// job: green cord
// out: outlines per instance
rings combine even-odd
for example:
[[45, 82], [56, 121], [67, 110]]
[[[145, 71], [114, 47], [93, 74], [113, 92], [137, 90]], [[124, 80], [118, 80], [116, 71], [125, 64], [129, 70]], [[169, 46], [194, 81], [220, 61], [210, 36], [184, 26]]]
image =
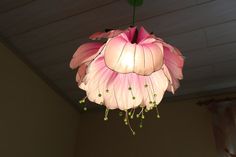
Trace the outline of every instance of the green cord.
[[133, 17], [132, 24], [134, 27], [135, 22], [135, 18], [136, 4], [136, 0], [134, 0], [133, 9]]

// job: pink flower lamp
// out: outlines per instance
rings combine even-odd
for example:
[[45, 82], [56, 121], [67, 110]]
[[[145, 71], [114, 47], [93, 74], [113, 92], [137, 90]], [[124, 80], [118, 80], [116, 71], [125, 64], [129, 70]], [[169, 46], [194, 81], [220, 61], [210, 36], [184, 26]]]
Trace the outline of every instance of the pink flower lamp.
[[[183, 56], [178, 49], [166, 43], [161, 39], [149, 33], [141, 26], [139, 30], [135, 27], [130, 27], [125, 30], [111, 30], [104, 32], [98, 32], [90, 36], [90, 39], [94, 40], [98, 40], [105, 37], [108, 40], [104, 43], [98, 42], [87, 43], [80, 46], [75, 53], [70, 63], [70, 67], [73, 69], [78, 69], [76, 80], [80, 88], [86, 91], [87, 96], [79, 102], [84, 103], [86, 98], [93, 102], [106, 107], [105, 117], [104, 120], [108, 119], [108, 110], [119, 109], [125, 112], [124, 123], [130, 126], [129, 120], [129, 116], [132, 119], [135, 113], [135, 109], [140, 107], [141, 111], [136, 115], [142, 119], [144, 118], [144, 111], [148, 111], [156, 108], [158, 119], [160, 116], [157, 107], [161, 101], [166, 90], [174, 93], [179, 86], [179, 82], [183, 77], [182, 70], [184, 62]], [[128, 0], [136, 5], [135, 0]], [[135, 133], [131, 127], [130, 128], [135, 135]], [[138, 0], [140, 5], [142, 1]], [[134, 22], [134, 15], [133, 17], [133, 24]]]

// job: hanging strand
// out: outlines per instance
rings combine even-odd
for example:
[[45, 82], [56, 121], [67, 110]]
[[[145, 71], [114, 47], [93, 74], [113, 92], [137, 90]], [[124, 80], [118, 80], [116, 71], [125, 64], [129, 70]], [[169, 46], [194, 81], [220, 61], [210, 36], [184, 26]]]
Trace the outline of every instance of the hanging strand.
[[133, 9], [133, 15], [132, 24], [134, 27], [135, 22], [135, 18], [136, 8], [136, 0], [134, 0]]

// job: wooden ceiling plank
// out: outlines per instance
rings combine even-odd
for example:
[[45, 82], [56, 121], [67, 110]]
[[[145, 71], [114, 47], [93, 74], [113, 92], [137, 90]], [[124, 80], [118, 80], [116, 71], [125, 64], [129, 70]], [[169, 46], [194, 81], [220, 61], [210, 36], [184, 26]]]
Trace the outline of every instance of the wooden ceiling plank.
[[[0, 17], [1, 15], [1, 14], [5, 14], [10, 11], [14, 10], [18, 8], [20, 8], [32, 2], [33, 1], [35, 0], [1, 0], [0, 3]], [[1, 22], [2, 24], [2, 21]]]
[[232, 75], [229, 77], [225, 78], [224, 76], [220, 77], [213, 77], [205, 78], [204, 80], [198, 81], [186, 81], [181, 83], [181, 88], [177, 91], [177, 95], [186, 95], [191, 93], [195, 93], [207, 91], [212, 91], [219, 90], [236, 87], [236, 75]]
[[[109, 5], [111, 3], [115, 1], [113, 0], [100, 0], [95, 3], [93, 0], [88, 0], [84, 1], [78, 0], [49, 0], [51, 1], [45, 0], [38, 0], [40, 1], [35, 1], [29, 5], [15, 9], [7, 13], [0, 15], [0, 30], [5, 33], [3, 34], [7, 37], [19, 34], [30, 31], [30, 30], [45, 26], [58, 21], [61, 20], [75, 16], [83, 13], [88, 12], [94, 9], [105, 5]], [[14, 28], [17, 26], [17, 29]]]
[[210, 0], [196, 0], [196, 3], [200, 4], [205, 3], [206, 3]]
[[75, 76], [76, 74], [76, 70], [71, 70], [69, 66], [69, 62], [66, 62], [62, 64], [52, 65], [54, 66], [47, 67], [40, 69], [43, 73], [47, 75], [50, 79], [55, 81], [56, 80], [60, 80], [62, 78], [66, 78], [72, 76], [76, 77]]
[[[126, 4], [126, 1], [120, 1], [120, 3], [112, 3], [111, 5], [96, 9], [90, 12], [73, 17], [66, 20], [60, 21], [32, 31], [26, 33], [22, 35], [16, 36], [10, 38], [18, 47], [26, 52], [30, 52], [49, 46], [63, 43], [63, 42], [80, 37], [84, 37], [96, 31], [101, 31], [107, 28], [114, 28], [120, 25], [125, 26], [129, 25], [131, 20], [131, 10], [130, 6]], [[145, 8], [145, 12], [143, 11], [142, 17], [136, 16], [140, 19], [149, 15], [151, 10], [151, 13], [158, 11], [150, 9], [147, 11]], [[114, 8], [120, 8], [119, 12], [114, 10]], [[157, 5], [159, 8], [166, 7]], [[182, 5], [190, 5], [188, 1], [188, 3]], [[149, 5], [152, 6], [152, 4]], [[174, 7], [176, 6], [172, 5]]]
[[[15, 10], [12, 12], [3, 16], [0, 16], [0, 21], [4, 21], [2, 22], [7, 24], [3, 25], [0, 24], [0, 28], [4, 28], [6, 32], [5, 36], [11, 36], [19, 34], [48, 25], [61, 20], [65, 20], [66, 18], [76, 16], [80, 14], [97, 8], [102, 6], [111, 4], [113, 2], [117, 2], [120, 0], [99, 0], [95, 2], [91, 0], [82, 1], [74, 0], [62, 0], [59, 2], [55, 0], [48, 1], [46, 0], [43, 0], [34, 2], [32, 5]], [[139, 13], [145, 13], [148, 11], [143, 9], [149, 7], [151, 9], [147, 12], [158, 14], [156, 13], [161, 13], [186, 6], [195, 4], [195, 0], [183, 0], [180, 2], [177, 0], [171, 0], [161, 1], [149, 0], [144, 3], [142, 7], [137, 8], [138, 12], [137, 13], [137, 17], [138, 17], [143, 15]], [[127, 2], [123, 0], [124, 1], [119, 4], [127, 6], [131, 9]], [[14, 29], [16, 24], [19, 29]], [[126, 12], [126, 14], [131, 14], [131, 12]], [[51, 9], [56, 7], [58, 9]], [[20, 21], [24, 21], [23, 23]]]
[[151, 30], [155, 27], [157, 29], [152, 31], [156, 32], [162, 36], [166, 36], [176, 34], [181, 34], [181, 33], [195, 30], [212, 26], [229, 21], [234, 20], [236, 19], [236, 1], [232, 0], [227, 1], [225, 4], [225, 0], [219, 0], [209, 3], [204, 3], [203, 5], [199, 5], [176, 12], [169, 14], [157, 17], [154, 17], [150, 19], [146, 19], [138, 24], [146, 26], [150, 31]]
[[201, 30], [192, 31], [181, 34], [176, 35], [164, 38], [165, 41], [173, 45], [183, 52], [187, 52], [192, 51], [198, 49], [206, 48], [207, 46], [207, 44], [204, 32], [200, 29]]
[[[236, 75], [236, 57], [234, 58], [233, 58], [230, 60], [226, 62], [220, 63], [219, 64], [215, 63], [213, 65], [214, 76], [217, 77], [225, 76], [224, 77], [226, 78], [231, 76]], [[235, 54], [234, 56], [236, 56]]]
[[45, 49], [31, 53], [25, 56], [30, 60], [34, 60], [33, 64], [38, 67], [41, 68], [57, 64], [64, 63], [69, 61], [76, 50], [81, 44], [86, 42], [89, 39], [80, 39], [73, 41], [63, 44], [51, 47], [47, 49]]
[[236, 55], [235, 51], [236, 45], [236, 41], [235, 43], [231, 43], [218, 46], [210, 47], [205, 49], [201, 49], [187, 53], [185, 53], [185, 58], [186, 56], [185, 63], [185, 68], [189, 69], [194, 68], [201, 66], [211, 65], [216, 64], [220, 64], [226, 62], [226, 63], [231, 60], [236, 60]]
[[[101, 30], [105, 28], [110, 27], [114, 28], [115, 26], [130, 20], [129, 16], [116, 13], [108, 14], [112, 12], [111, 8], [115, 8], [119, 7], [118, 3], [114, 3], [110, 6], [107, 6], [79, 16], [69, 19], [65, 21], [59, 22], [25, 34], [20, 36], [13, 37], [11, 39], [18, 47], [26, 52], [31, 52], [35, 50], [54, 45], [62, 43], [68, 40], [75, 39], [75, 38], [87, 36], [96, 30]], [[211, 3], [200, 5], [190, 8], [176, 12], [159, 16], [154, 18], [145, 20], [139, 23], [139, 25], [143, 24], [149, 30], [161, 35], [161, 36], [165, 36], [182, 33], [203, 28], [234, 19], [236, 19], [236, 9], [233, 8], [236, 7], [236, 0], [229, 3], [222, 5], [222, 0], [218, 0]], [[121, 12], [129, 12], [130, 8], [128, 7], [122, 7], [123, 11]], [[118, 17], [115, 19], [111, 17]], [[201, 13], [198, 11], [201, 10]]]
[[215, 26], [205, 29], [207, 37], [209, 47], [210, 46], [224, 43], [231, 42], [235, 42], [236, 40], [236, 19], [232, 21], [230, 21], [230, 22]]
[[210, 65], [206, 65], [208, 66], [197, 67], [193, 69], [185, 69], [185, 67], [183, 71], [184, 75], [184, 81], [189, 81], [189, 80], [193, 81], [197, 81], [198, 79], [198, 81], [202, 79], [209, 78], [207, 77], [212, 77], [213, 75], [213, 67]]

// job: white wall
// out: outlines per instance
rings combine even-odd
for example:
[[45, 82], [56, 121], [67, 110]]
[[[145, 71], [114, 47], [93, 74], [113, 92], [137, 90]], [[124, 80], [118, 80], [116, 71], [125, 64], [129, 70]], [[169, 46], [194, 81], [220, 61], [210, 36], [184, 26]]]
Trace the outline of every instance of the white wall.
[[102, 112], [88, 111], [80, 116], [80, 125], [81, 127], [80, 132], [78, 153], [78, 157], [92, 157], [96, 156], [107, 157], [216, 157], [216, 149], [214, 143], [214, 139], [211, 126], [211, 114], [204, 109], [196, 105], [194, 100], [190, 101], [186, 101], [174, 103], [161, 104], [160, 109], [161, 118], [157, 119], [154, 111], [146, 114], [142, 130], [134, 125], [137, 135], [133, 137], [128, 127], [124, 125], [123, 119], [119, 117], [117, 112], [109, 112], [109, 119], [106, 123], [102, 120], [104, 115]]
[[103, 122], [104, 113], [97, 111], [88, 111], [82, 114], [78, 118], [78, 112], [60, 97], [52, 90], [36, 75], [10, 51], [0, 43], [0, 157], [71, 157], [75, 156], [80, 157], [92, 157], [96, 156], [109, 157], [215, 157], [216, 153], [211, 125], [211, 115], [203, 108], [196, 105], [196, 100], [178, 102], [174, 103], [161, 104], [160, 109], [161, 119], [156, 119], [155, 113], [147, 113], [142, 129], [134, 126], [137, 136], [132, 136], [130, 130], [124, 124], [122, 118], [118, 116], [118, 112], [109, 112], [109, 122]]
[[4, 45], [0, 43], [0, 157], [74, 157], [76, 152], [76, 145], [78, 133], [78, 112], [69, 104], [65, 100], [59, 96], [21, 61], [9, 50]]

